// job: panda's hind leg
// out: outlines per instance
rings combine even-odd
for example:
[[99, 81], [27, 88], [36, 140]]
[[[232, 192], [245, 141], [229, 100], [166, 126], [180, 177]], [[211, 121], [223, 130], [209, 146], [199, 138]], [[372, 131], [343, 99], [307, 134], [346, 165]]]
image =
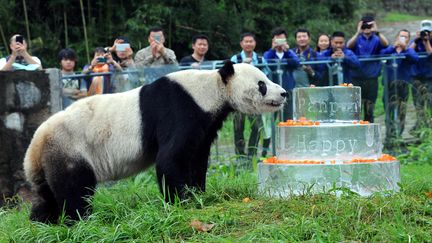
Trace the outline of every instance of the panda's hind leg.
[[55, 161], [51, 161], [49, 168], [45, 169], [47, 176], [46, 178], [55, 198], [57, 206], [60, 210], [61, 213], [63, 209], [65, 215], [68, 219], [77, 220], [91, 213], [91, 206], [88, 201], [89, 197], [93, 196], [97, 181], [93, 170], [84, 159], [70, 158], [66, 157]]
[[58, 219], [60, 215], [60, 211], [57, 205], [54, 195], [45, 179], [42, 180], [34, 184], [33, 187], [32, 206], [30, 214], [30, 218], [32, 221], [36, 221], [44, 223], [57, 223]]

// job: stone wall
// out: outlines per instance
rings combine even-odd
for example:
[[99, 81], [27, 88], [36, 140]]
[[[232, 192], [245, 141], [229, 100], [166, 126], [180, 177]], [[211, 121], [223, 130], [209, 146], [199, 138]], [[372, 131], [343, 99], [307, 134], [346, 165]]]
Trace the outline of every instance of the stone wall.
[[30, 196], [28, 184], [26, 183], [24, 174], [22, 168], [24, 155], [34, 133], [38, 126], [52, 114], [61, 110], [61, 90], [60, 73], [58, 69], [49, 69], [42, 71], [1, 71], [0, 74], [0, 207], [3, 206], [6, 200], [16, 194], [21, 195], [25, 200]]

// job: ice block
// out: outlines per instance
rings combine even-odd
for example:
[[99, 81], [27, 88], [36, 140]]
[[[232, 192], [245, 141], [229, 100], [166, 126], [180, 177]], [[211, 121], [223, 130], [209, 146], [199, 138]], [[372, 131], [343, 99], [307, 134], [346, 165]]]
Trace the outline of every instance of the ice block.
[[[294, 195], [312, 194], [326, 192], [335, 189], [346, 188], [362, 196], [368, 196], [378, 192], [398, 192], [399, 188], [398, 184], [400, 181], [400, 164], [398, 160], [394, 161], [367, 163], [336, 164], [332, 165], [327, 164], [295, 165], [258, 163], [258, 174], [259, 190], [262, 194], [273, 197], [288, 197]], [[342, 190], [336, 190], [339, 194]]]
[[293, 94], [293, 116], [294, 120], [299, 120], [302, 116], [310, 120], [324, 122], [336, 122], [357, 121], [360, 119], [361, 107], [361, 91], [360, 87], [354, 86], [333, 86], [329, 87], [299, 88], [294, 89]]
[[278, 159], [285, 160], [324, 160], [328, 159], [337, 160], [349, 160], [353, 158], [378, 158], [381, 156], [382, 146], [379, 124], [358, 124], [336, 123], [328, 123], [317, 126], [304, 126], [278, 127], [277, 154]]

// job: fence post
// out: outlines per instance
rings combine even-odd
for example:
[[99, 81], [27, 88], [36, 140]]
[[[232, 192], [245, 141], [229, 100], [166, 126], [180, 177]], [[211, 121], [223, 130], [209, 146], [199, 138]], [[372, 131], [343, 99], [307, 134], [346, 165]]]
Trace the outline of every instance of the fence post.
[[[393, 118], [393, 122], [395, 122], [395, 131], [396, 135], [398, 135], [401, 128], [400, 127], [401, 124], [400, 123], [398, 117], [398, 105], [395, 105], [393, 109], [394, 109]], [[398, 81], [397, 72], [398, 64], [396, 60], [396, 56], [393, 55], [392, 58], [392, 65], [393, 77], [394, 77], [392, 81], [394, 82], [397, 82]], [[399, 97], [398, 96], [397, 88], [398, 84], [396, 83], [393, 86], [396, 103]]]

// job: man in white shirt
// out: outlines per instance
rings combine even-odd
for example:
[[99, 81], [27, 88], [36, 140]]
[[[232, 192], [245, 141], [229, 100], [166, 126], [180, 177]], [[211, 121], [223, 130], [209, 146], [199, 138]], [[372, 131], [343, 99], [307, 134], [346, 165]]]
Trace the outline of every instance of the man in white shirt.
[[10, 45], [11, 55], [0, 59], [0, 71], [13, 70], [18, 70], [22, 69], [31, 70], [42, 69], [41, 62], [39, 58], [30, 55], [27, 50], [27, 43], [22, 35], [17, 34], [12, 36], [10, 40]]

